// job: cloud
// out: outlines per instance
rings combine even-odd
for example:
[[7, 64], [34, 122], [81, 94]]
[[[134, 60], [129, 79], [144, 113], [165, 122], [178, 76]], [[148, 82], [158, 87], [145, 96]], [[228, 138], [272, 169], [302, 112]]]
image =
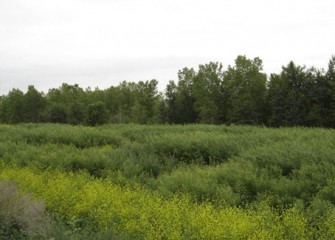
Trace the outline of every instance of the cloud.
[[46, 89], [50, 86], [57, 87], [63, 82], [105, 87], [125, 79], [133, 81], [156, 78], [164, 84], [168, 80], [176, 78], [177, 71], [185, 66], [194, 67], [206, 61], [220, 61], [226, 66], [232, 64], [237, 55], [244, 54], [251, 58], [258, 56], [263, 60], [266, 73], [277, 71], [291, 60], [303, 65], [326, 66], [329, 59], [334, 52], [335, 28], [334, 1], [292, 0], [273, 1], [263, 0], [250, 1], [242, 0], [226, 1], [214, 0], [202, 1], [198, 0], [168, 1], [142, 0], [119, 0], [115, 1], [99, 0], [28, 0], [12, 0], [0, 2], [0, 91], [7, 91], [12, 87], [26, 88], [27, 84], [34, 84], [38, 88]]
[[5, 94], [13, 88], [19, 88], [25, 91], [28, 85], [34, 85], [38, 90], [46, 92], [51, 88], [57, 88], [64, 82], [71, 84], [77, 83], [84, 88], [89, 87], [98, 87], [102, 89], [117, 85], [124, 80], [136, 82], [142, 80], [148, 80], [155, 79], [159, 80], [159, 88], [162, 92], [169, 80], [177, 80], [177, 71], [183, 67], [197, 67], [198, 64], [208, 62], [209, 59], [193, 57], [170, 57], [154, 58], [125, 58], [114, 61], [107, 59], [93, 59], [80, 64], [42, 64], [26, 67], [6, 69], [0, 67], [0, 82], [0, 94]]

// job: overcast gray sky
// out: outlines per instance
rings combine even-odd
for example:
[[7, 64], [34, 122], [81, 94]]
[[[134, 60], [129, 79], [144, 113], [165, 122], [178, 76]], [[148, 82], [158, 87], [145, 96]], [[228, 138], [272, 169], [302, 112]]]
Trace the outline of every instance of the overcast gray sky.
[[277, 72], [291, 60], [302, 65], [326, 68], [329, 60], [335, 52], [335, 0], [170, 0], [7, 0], [0, 0], [0, 94], [7, 94], [13, 87], [26, 91], [28, 85], [34, 85], [38, 90], [46, 92], [49, 88], [58, 87], [64, 82], [71, 84], [77, 83], [84, 88], [89, 86], [104, 89], [117, 84], [122, 80], [133, 81], [156, 79], [160, 82], [159, 89], [163, 90], [169, 80], [176, 80], [178, 70], [184, 67], [194, 67], [210, 61], [218, 61], [224, 63], [224, 68], [233, 63], [237, 55], [243, 54], [250, 58], [259, 57], [263, 60], [265, 73]]

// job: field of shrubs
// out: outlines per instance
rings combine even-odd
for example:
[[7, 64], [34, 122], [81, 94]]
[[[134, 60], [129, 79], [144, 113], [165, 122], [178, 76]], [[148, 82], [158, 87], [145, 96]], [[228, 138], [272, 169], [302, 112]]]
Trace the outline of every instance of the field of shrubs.
[[23, 124], [19, 125], [0, 125], [0, 239], [283, 239], [335, 239], [335, 131], [331, 129], [311, 128], [273, 128], [244, 126], [184, 125], [106, 125], [98, 127], [90, 127], [53, 124]]

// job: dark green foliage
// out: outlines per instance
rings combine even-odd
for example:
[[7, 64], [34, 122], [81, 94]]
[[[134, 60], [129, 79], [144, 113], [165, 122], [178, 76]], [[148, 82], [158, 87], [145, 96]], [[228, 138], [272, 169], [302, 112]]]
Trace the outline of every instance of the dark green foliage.
[[[308, 115], [310, 111], [315, 111], [315, 109], [311, 108], [311, 89], [313, 89], [314, 79], [312, 72], [306, 71], [304, 67], [297, 66], [291, 61], [285, 68], [284, 66], [280, 75], [272, 75], [271, 78], [269, 88], [269, 101], [272, 112], [270, 123], [275, 126], [295, 126], [310, 125], [308, 119]], [[313, 115], [311, 118], [315, 118]]]
[[87, 106], [87, 117], [86, 121], [88, 125], [94, 126], [101, 125], [107, 123], [107, 119], [108, 115], [107, 114], [107, 110], [105, 104], [102, 102], [95, 102], [97, 103], [93, 103]]
[[66, 123], [67, 119], [67, 111], [64, 105], [58, 104], [53, 104], [53, 105], [49, 107], [48, 112], [48, 119], [46, 119], [52, 123]]
[[27, 122], [41, 122], [42, 120], [42, 114], [44, 110], [46, 105], [46, 101], [42, 94], [37, 91], [34, 87], [35, 86], [29, 86], [27, 91], [24, 96], [24, 103], [23, 107], [24, 113], [23, 111], [24, 121]]
[[132, 108], [132, 118], [135, 122], [143, 124], [148, 123], [154, 123], [155, 105], [158, 96], [157, 87], [158, 82], [156, 80], [152, 80], [150, 81], [144, 81], [146, 82], [141, 81], [138, 83], [135, 89], [136, 98], [134, 106]]
[[174, 81], [169, 81], [168, 85], [166, 87], [165, 94], [167, 107], [166, 112], [165, 114], [168, 122], [172, 123], [176, 123], [178, 122], [177, 118], [179, 114], [177, 110], [177, 87]]
[[262, 71], [262, 62], [258, 57], [252, 60], [248, 59], [244, 56], [238, 56], [233, 67], [229, 66], [227, 71], [225, 72], [224, 81], [224, 91], [227, 109], [227, 122], [231, 123], [250, 124], [264, 124], [266, 118], [265, 111], [266, 105], [265, 101], [266, 89], [266, 75], [260, 71]]
[[2, 101], [1, 102], [1, 109], [0, 107], [1, 112], [0, 117], [1, 115], [1, 122], [6, 123], [17, 123], [24, 122], [24, 114], [23, 110], [24, 104], [24, 96], [23, 92], [17, 89], [13, 89], [13, 90], [9, 92], [7, 96], [3, 97]]
[[210, 62], [209, 64], [199, 65], [199, 70], [193, 79], [193, 83], [192, 88], [195, 101], [194, 106], [198, 114], [198, 121], [202, 123], [218, 123], [222, 122], [223, 117], [221, 112], [224, 108], [223, 103], [223, 93], [222, 89], [223, 79], [223, 66], [217, 62]]
[[[328, 127], [335, 127], [335, 56], [332, 56], [331, 60], [329, 62], [328, 69], [326, 73], [326, 79], [327, 87], [329, 87], [326, 91], [328, 92], [325, 96], [327, 103], [325, 103], [324, 113], [328, 116], [326, 119], [326, 124], [324, 124]], [[332, 99], [327, 99], [330, 98]]]
[[178, 72], [178, 83], [176, 97], [176, 115], [174, 116], [175, 120], [171, 123], [195, 123], [198, 115], [195, 109], [195, 97], [193, 91], [193, 80], [196, 74], [193, 69], [184, 68]]
[[47, 113], [46, 122], [54, 122], [74, 124], [83, 124], [85, 121], [85, 107], [88, 103], [88, 92], [85, 93], [83, 89], [78, 86], [77, 84], [73, 85], [69, 85], [64, 83], [62, 86], [56, 89], [50, 89], [46, 96], [47, 102]]
[[77, 84], [71, 85], [64, 83], [58, 88], [51, 89], [45, 94], [37, 91], [33, 86], [29, 86], [26, 94], [16, 88], [5, 95], [0, 97], [0, 123], [42, 122], [63, 123], [75, 125], [81, 125], [86, 124], [94, 126], [105, 123], [174, 124], [204, 123], [215, 124], [233, 124], [266, 125], [274, 127], [286, 126], [335, 127], [335, 57], [331, 58], [327, 70], [311, 68], [300, 66], [291, 61], [287, 66], [282, 67], [282, 71], [278, 74], [272, 73], [268, 79], [266, 74], [262, 72], [262, 62], [260, 58], [249, 59], [242, 55], [236, 58], [234, 65], [224, 69], [220, 62], [211, 62], [199, 65], [197, 70], [186, 67], [178, 71], [178, 82], [170, 81], [167, 85], [164, 94], [157, 91], [158, 81], [154, 79], [149, 81], [129, 82], [123, 81], [117, 86], [113, 86], [105, 90], [88, 88], [84, 90]]

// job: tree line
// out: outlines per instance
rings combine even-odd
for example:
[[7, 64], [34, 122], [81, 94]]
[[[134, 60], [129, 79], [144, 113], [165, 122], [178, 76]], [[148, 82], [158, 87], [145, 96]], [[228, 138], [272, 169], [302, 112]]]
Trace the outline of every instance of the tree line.
[[335, 55], [330, 60], [327, 69], [308, 68], [298, 65], [291, 61], [288, 65], [284, 66], [279, 74], [272, 73], [268, 77], [262, 70], [262, 60], [257, 57], [251, 60], [245, 56], [237, 56], [234, 65], [224, 69], [220, 62], [211, 62], [199, 66], [197, 70], [186, 67], [178, 71], [178, 81], [169, 81], [163, 94], [157, 90], [158, 81], [154, 79], [146, 81], [132, 82], [124, 81], [117, 86], [113, 86], [104, 90], [87, 88], [83, 89], [77, 84], [71, 85], [64, 83], [58, 88], [51, 89], [46, 93], [40, 92], [30, 85], [25, 93], [18, 89], [13, 89], [6, 95], [0, 96], [0, 123], [48, 122], [57, 123], [97, 125], [106, 123], [175, 124], [200, 123], [213, 124], [239, 124], [264, 125], [276, 127], [285, 126], [335, 127]]

